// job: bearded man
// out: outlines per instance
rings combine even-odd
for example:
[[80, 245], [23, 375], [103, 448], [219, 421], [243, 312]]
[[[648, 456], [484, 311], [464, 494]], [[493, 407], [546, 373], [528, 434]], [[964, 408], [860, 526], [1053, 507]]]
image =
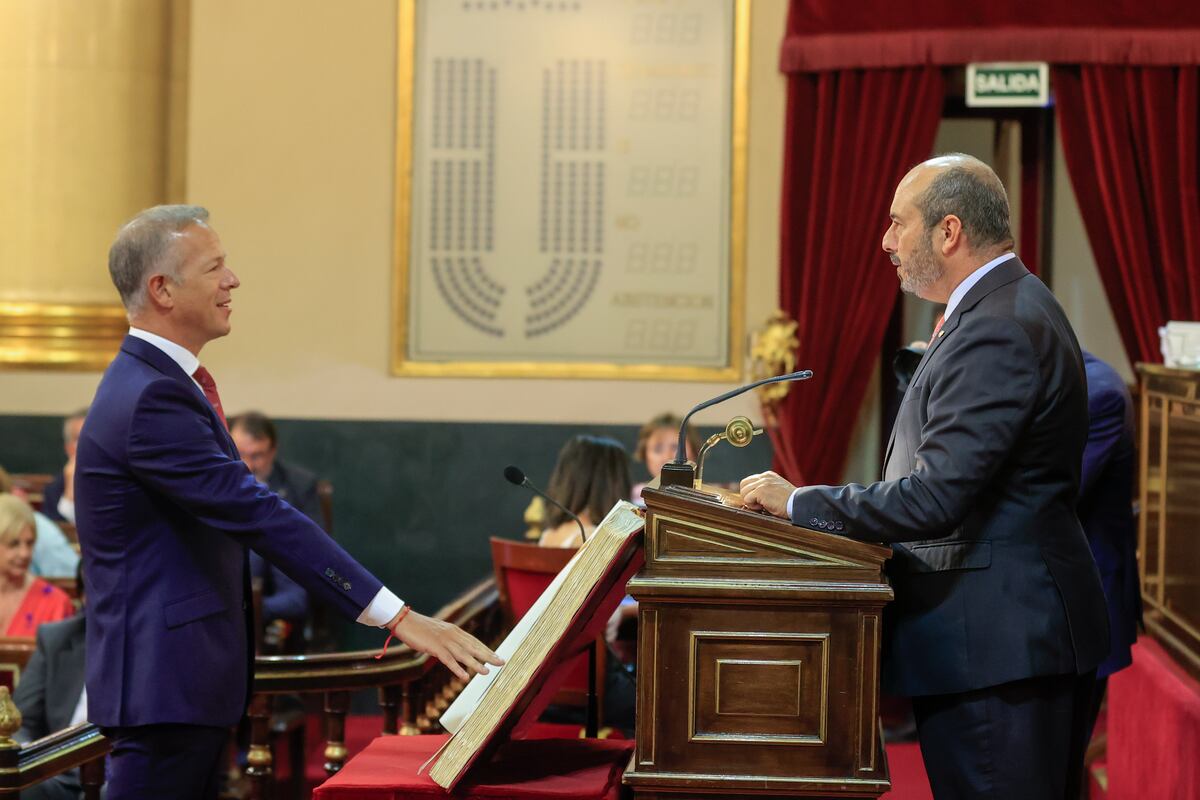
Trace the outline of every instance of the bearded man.
[[929, 160], [910, 171], [897, 187], [883, 243], [905, 291], [947, 306], [901, 402], [884, 463], [883, 480], [871, 485], [795, 487], [774, 473], [749, 476], [740, 486], [747, 505], [791, 520], [793, 524], [894, 547], [888, 568], [896, 599], [884, 611], [883, 690], [912, 698], [926, 770], [937, 798], [1078, 798], [1087, 733], [1088, 704], [1097, 666], [1108, 653], [1108, 623], [1099, 575], [1075, 511], [1089, 420], [1083, 360], [1074, 333], [1053, 294], [1013, 254], [1007, 196], [996, 174], [976, 158], [955, 154]]

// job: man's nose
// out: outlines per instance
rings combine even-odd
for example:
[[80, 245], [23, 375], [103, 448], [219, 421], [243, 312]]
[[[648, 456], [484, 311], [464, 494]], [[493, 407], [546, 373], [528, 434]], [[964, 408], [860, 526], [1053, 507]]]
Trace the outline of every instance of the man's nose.
[[231, 290], [240, 286], [240, 281], [233, 271], [227, 269], [227, 276], [225, 282], [225, 287]]

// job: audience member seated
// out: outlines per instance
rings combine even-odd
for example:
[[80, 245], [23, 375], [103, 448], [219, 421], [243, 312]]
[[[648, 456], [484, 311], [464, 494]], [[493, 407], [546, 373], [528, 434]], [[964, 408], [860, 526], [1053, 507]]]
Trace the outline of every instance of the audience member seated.
[[[25, 744], [85, 721], [87, 708], [85, 684], [85, 617], [82, 611], [63, 621], [45, 623], [37, 630], [35, 650], [18, 683], [13, 699], [22, 716], [22, 725], [16, 736], [18, 742]], [[78, 769], [73, 769], [21, 791], [21, 800], [77, 800], [83, 796]], [[82, 569], [76, 574], [80, 601], [85, 603]]]
[[[640, 428], [634, 459], [646, 465], [650, 481], [658, 478], [663, 466], [675, 458], [678, 445], [678, 433], [683, 419], [669, 413], [664, 413], [653, 418]], [[691, 461], [695, 460], [700, 448], [699, 436], [690, 424], [686, 431], [686, 457]], [[633, 486], [631, 500], [642, 505], [642, 491], [649, 483], [643, 482]]]
[[[583, 524], [585, 533], [590, 534], [615, 503], [630, 496], [631, 486], [627, 452], [620, 443], [610, 438], [578, 434], [569, 440], [560, 451], [548, 485], [547, 494], [579, 517]], [[538, 544], [549, 547], [579, 547], [582, 543], [580, 527], [571, 517], [552, 504], [547, 509], [545, 527]]]
[[0, 499], [0, 629], [5, 637], [33, 637], [40, 623], [65, 619], [75, 614], [74, 604], [65, 592], [42, 579], [31, 575], [30, 568], [36, 538], [34, 512], [25, 501], [11, 494], [1, 494]]
[[[265, 414], [250, 410], [229, 420], [231, 435], [244, 462], [257, 479], [316, 523], [323, 526], [316, 477], [308, 471], [277, 458], [278, 440], [276, 427]], [[305, 622], [309, 606], [306, 591], [281, 571], [270, 565], [256, 553], [250, 551], [251, 576], [262, 581], [262, 612], [268, 642], [281, 643], [287, 640], [291, 646], [283, 649], [294, 649]]]
[[63, 424], [63, 439], [67, 462], [61, 471], [43, 490], [43, 513], [52, 520], [69, 522], [74, 525], [75, 519], [73, 481], [74, 473], [75, 453], [80, 433], [88, 411], [84, 408], [67, 417]]
[[[34, 575], [49, 577], [66, 577], [74, 575], [80, 560], [79, 554], [60, 528], [43, 514], [32, 510], [34, 521], [35, 543], [29, 570]], [[8, 473], [0, 466], [0, 495], [15, 495], [12, 481]]]

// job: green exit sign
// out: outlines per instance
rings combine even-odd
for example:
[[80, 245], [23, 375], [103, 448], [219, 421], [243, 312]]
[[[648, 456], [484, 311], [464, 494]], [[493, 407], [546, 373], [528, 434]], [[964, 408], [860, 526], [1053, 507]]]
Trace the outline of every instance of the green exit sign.
[[1048, 105], [1049, 89], [1049, 75], [1048, 64], [1044, 62], [1023, 63], [980, 63], [967, 65], [967, 80], [966, 105], [972, 107], [1010, 107], [1031, 106], [1038, 107]]

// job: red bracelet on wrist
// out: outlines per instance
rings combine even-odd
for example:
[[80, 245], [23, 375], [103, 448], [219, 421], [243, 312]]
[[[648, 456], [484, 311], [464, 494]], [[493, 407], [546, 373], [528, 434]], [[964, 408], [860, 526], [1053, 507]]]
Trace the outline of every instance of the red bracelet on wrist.
[[385, 641], [382, 651], [374, 656], [374, 660], [381, 660], [386, 653], [389, 645], [395, 635], [395, 630], [408, 614], [411, 610], [411, 606], [406, 603], [399, 613], [394, 624], [389, 629], [389, 635]]
[[405, 604], [398, 616], [395, 623], [392, 626], [390, 630], [394, 631], [397, 626], [402, 622], [411, 610], [411, 605]]

